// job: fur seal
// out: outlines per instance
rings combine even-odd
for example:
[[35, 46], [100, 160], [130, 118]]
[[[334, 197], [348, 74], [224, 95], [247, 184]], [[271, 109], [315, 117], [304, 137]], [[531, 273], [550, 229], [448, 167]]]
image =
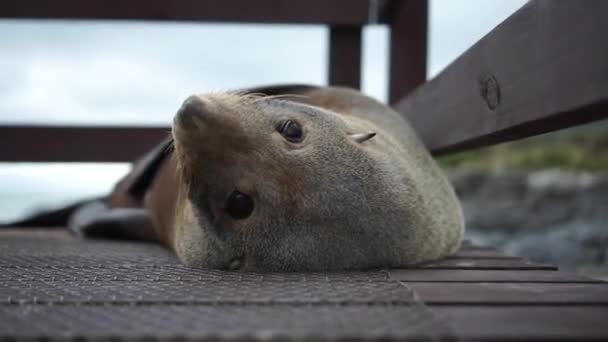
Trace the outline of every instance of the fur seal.
[[464, 231], [463, 214], [452, 187], [405, 119], [389, 107], [352, 89], [296, 85], [255, 88], [241, 91], [189, 96], [173, 119], [171, 137], [134, 165], [133, 169], [104, 201], [83, 206], [72, 215], [69, 226], [75, 231], [90, 236], [159, 240], [173, 251], [185, 265], [210, 268], [255, 271], [315, 271], [397, 267], [426, 262], [443, 257], [458, 250]]

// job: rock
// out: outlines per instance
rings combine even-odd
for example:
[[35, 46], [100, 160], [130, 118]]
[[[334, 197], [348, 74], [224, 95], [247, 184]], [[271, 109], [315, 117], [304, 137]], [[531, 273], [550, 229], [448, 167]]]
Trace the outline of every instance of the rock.
[[449, 175], [463, 206], [467, 228], [468, 239], [503, 248], [507, 253], [523, 256], [539, 261], [552, 263], [569, 270], [576, 270], [590, 265], [608, 267], [608, 173], [568, 172], [556, 170], [500, 172], [489, 173], [462, 169], [450, 171]]

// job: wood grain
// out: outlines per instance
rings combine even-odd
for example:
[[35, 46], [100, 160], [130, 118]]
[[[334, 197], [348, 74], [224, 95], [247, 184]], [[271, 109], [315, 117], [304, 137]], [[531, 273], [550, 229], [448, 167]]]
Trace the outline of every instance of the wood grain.
[[401, 1], [392, 1], [387, 4], [386, 14], [390, 28], [389, 75], [389, 103], [393, 103], [411, 92], [426, 80], [427, 66], [427, 44], [428, 22], [428, 0], [403, 0]]
[[428, 305], [446, 304], [455, 305], [482, 304], [487, 305], [507, 304], [512, 305], [544, 304], [567, 305], [585, 304], [590, 305], [608, 305], [608, 284], [604, 283], [593, 284], [535, 283], [453, 283], [449, 284], [416, 282], [417, 283], [407, 283], [422, 299]]
[[0, 161], [19, 162], [130, 162], [141, 156], [165, 138], [169, 133], [169, 128], [137, 127], [88, 127], [80, 126], [76, 127], [64, 126], [0, 126], [0, 135], [5, 148], [0, 149]]
[[534, 0], [530, 2], [498, 26], [457, 59], [436, 77], [399, 102], [396, 107], [412, 124], [426, 145], [436, 154], [458, 151], [522, 138], [608, 117], [608, 45], [606, 41], [608, 26], [605, 16], [608, 11], [608, 1], [592, 0], [583, 3], [568, 1]]
[[464, 340], [503, 341], [511, 340], [524, 341], [530, 340], [557, 341], [605, 340], [608, 335], [608, 325], [604, 323], [608, 314], [608, 307], [570, 306], [527, 306], [523, 307], [511, 306], [462, 306], [458, 307], [448, 306], [432, 307], [432, 312], [442, 317], [448, 322], [453, 335]]
[[482, 282], [486, 283], [493, 282], [530, 283], [530, 282], [539, 283], [547, 282], [552, 283], [601, 283], [601, 281], [565, 272], [559, 272], [552, 270], [488, 270], [466, 269], [452, 270], [430, 269], [410, 269], [406, 270], [398, 269], [388, 271], [389, 278], [407, 282], [424, 282], [457, 283], [470, 282], [477, 283]]
[[367, 23], [369, 17], [370, 3], [366, 0], [334, 0], [330, 2], [322, 0], [294, 1], [288, 0], [259, 0], [255, 1], [241, 0], [207, 0], [203, 1], [193, 0], [166, 1], [156, 0], [89, 0], [85, 1], [73, 0], [20, 0], [3, 2], [0, 6], [0, 18], [33, 18], [56, 19], [104, 19], [194, 21], [276, 23], [332, 24], [337, 25], [361, 25]]

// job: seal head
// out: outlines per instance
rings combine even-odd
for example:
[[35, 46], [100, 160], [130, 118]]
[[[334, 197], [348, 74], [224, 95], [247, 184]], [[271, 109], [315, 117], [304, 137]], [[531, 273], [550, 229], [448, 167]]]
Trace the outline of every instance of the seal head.
[[[194, 95], [188, 98], [175, 116], [172, 129], [178, 178], [178, 192], [172, 224], [172, 247], [184, 264], [214, 268], [275, 271], [311, 271], [395, 267], [431, 260], [453, 252], [458, 246], [463, 232], [462, 213], [450, 186], [404, 120], [385, 106], [352, 90], [328, 88], [291, 97], [231, 94]], [[386, 126], [400, 126], [409, 137], [395, 137], [395, 128]]]

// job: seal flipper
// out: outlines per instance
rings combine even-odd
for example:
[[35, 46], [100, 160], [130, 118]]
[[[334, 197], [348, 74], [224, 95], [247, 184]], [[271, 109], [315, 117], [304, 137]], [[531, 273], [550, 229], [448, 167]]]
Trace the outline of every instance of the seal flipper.
[[0, 227], [5, 228], [25, 227], [30, 228], [36, 228], [40, 227], [56, 229], [63, 229], [66, 223], [76, 210], [81, 207], [90, 203], [99, 201], [103, 198], [95, 198], [80, 201], [55, 209], [51, 209], [36, 213], [16, 221], [6, 222], [0, 223]]
[[95, 201], [87, 204], [76, 210], [69, 220], [67, 225], [69, 230], [74, 234], [82, 237], [91, 238], [118, 239], [152, 241], [157, 241], [148, 211], [142, 208], [110, 208], [102, 201]]
[[173, 140], [170, 136], [164, 140], [151, 151], [134, 164], [133, 168], [128, 176], [131, 180], [130, 184], [127, 187], [127, 191], [130, 196], [141, 202], [147, 191], [153, 182], [154, 178], [163, 162], [172, 152]]
[[[146, 212], [142, 207], [143, 199], [162, 163], [170, 153], [173, 140], [169, 137], [134, 164], [132, 170], [122, 179], [108, 196], [80, 201], [57, 209], [40, 212], [14, 222], [0, 223], [0, 227], [27, 227], [64, 228], [67, 224], [70, 231], [80, 236], [89, 237], [100, 237], [130, 239], [156, 240], [153, 229]], [[125, 232], [119, 232], [123, 227]], [[103, 228], [106, 223], [108, 228]]]

